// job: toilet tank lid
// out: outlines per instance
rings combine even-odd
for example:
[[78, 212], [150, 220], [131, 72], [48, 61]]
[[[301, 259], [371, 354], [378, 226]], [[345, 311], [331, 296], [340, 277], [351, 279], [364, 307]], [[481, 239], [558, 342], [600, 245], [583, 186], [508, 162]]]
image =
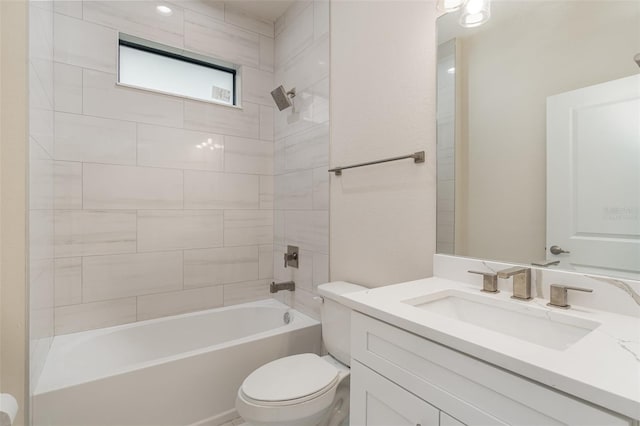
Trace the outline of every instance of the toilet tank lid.
[[369, 288], [362, 286], [342, 281], [336, 281], [322, 284], [317, 287], [318, 294], [322, 296], [336, 301], [339, 301], [343, 298], [340, 296], [350, 293], [367, 290]]

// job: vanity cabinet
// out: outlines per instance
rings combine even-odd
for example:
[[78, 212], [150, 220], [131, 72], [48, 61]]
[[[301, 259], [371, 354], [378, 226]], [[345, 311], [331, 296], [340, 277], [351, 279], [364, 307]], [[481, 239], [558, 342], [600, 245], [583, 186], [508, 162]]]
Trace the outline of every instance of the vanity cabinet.
[[351, 426], [378, 425], [490, 425], [562, 425], [599, 426], [636, 425], [634, 421], [504, 370], [495, 366], [362, 314], [354, 311], [352, 318]]

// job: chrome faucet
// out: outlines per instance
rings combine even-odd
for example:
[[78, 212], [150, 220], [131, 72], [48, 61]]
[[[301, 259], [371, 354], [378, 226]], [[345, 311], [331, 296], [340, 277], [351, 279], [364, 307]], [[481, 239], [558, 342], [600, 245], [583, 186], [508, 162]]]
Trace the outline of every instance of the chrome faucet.
[[505, 279], [513, 276], [513, 294], [511, 298], [522, 300], [531, 300], [531, 269], [529, 268], [516, 266], [497, 272], [498, 279], [499, 278]]

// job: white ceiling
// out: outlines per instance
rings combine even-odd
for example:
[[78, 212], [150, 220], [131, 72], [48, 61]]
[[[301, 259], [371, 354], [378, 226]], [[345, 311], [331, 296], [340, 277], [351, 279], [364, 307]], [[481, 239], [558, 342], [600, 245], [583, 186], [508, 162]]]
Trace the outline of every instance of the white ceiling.
[[286, 10], [295, 0], [226, 0], [225, 3], [233, 5], [233, 6], [246, 12], [251, 16], [274, 22], [279, 17], [283, 14]]

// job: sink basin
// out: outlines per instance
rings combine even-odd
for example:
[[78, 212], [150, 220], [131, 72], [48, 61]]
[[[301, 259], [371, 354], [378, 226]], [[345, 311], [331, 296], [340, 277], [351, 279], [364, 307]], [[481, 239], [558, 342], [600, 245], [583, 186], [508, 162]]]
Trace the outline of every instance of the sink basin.
[[557, 350], [565, 350], [598, 327], [600, 323], [545, 309], [535, 305], [527, 305], [523, 302], [499, 300], [486, 296], [458, 290], [447, 290], [421, 297], [406, 300], [402, 301], [419, 309], [458, 321], [493, 331], [508, 336]]

